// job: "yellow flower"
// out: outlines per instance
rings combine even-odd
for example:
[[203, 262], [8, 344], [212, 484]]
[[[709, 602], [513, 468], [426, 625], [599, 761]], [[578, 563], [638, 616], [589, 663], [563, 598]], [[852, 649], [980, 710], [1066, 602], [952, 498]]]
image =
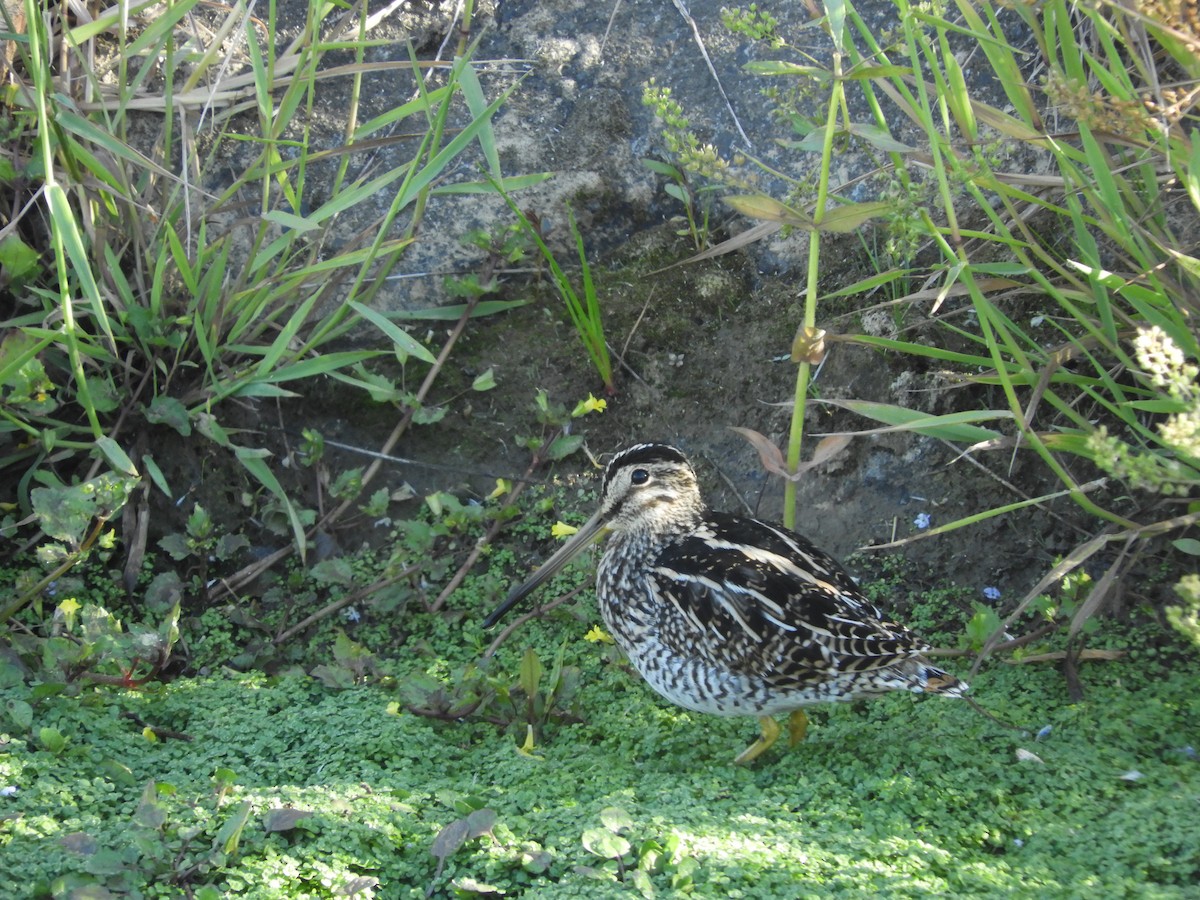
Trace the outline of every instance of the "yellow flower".
[[67, 630], [71, 632], [74, 628], [76, 614], [81, 608], [81, 604], [74, 598], [67, 598], [60, 603], [57, 608], [58, 612], [62, 614]]
[[594, 643], [599, 643], [614, 644], [613, 638], [598, 626], [593, 626], [585, 636], [585, 640]]
[[571, 536], [577, 532], [578, 528], [566, 524], [561, 521], [557, 521], [552, 527], [551, 532], [552, 536], [556, 538], [561, 538]]
[[508, 479], [502, 478], [496, 478], [496, 488], [488, 495], [487, 499], [492, 500], [507, 494], [512, 488], [512, 484]]
[[597, 399], [589, 392], [588, 400], [578, 402], [572, 413], [572, 417], [576, 418], [591, 412], [601, 412], [605, 411], [607, 405], [607, 401], [603, 399]]

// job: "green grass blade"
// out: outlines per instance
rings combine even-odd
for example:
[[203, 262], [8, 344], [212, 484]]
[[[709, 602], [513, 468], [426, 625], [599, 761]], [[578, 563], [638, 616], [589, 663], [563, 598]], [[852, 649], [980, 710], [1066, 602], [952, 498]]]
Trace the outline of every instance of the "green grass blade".
[[306, 555], [306, 544], [305, 529], [294, 507], [282, 486], [264, 460], [271, 455], [267, 450], [233, 446], [234, 452], [240, 464], [279, 501], [287, 516], [299, 556], [303, 561]]
[[373, 309], [351, 300], [348, 305], [358, 314], [381, 330], [395, 345], [402, 352], [406, 355], [415, 357], [431, 365], [435, 363], [436, 359], [430, 351], [384, 315]]
[[978, 443], [1003, 438], [1002, 432], [975, 426], [976, 422], [1013, 419], [1012, 413], [1008, 410], [970, 410], [957, 413], [934, 415], [903, 407], [882, 403], [854, 400], [821, 400], [821, 402], [847, 409], [865, 417], [883, 423], [888, 427], [877, 432], [896, 431], [907, 431], [956, 442]]
[[491, 114], [488, 110], [488, 104], [474, 67], [470, 62], [464, 60], [461, 65], [456, 65], [455, 70], [458, 76], [458, 85], [471, 114], [472, 120], [484, 122], [486, 126], [480, 129], [478, 136], [479, 144], [484, 156], [490, 176], [497, 180], [502, 180], [502, 173], [494, 135], [490, 124]]

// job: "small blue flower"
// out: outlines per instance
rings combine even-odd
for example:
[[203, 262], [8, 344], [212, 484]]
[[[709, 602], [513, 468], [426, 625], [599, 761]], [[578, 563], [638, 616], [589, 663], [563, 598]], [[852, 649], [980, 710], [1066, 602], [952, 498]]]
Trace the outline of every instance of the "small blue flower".
[[1001, 591], [997, 588], [993, 586], [985, 586], [982, 591], [984, 598], [990, 601], [995, 601], [1000, 599], [1001, 595]]
[[920, 512], [913, 521], [913, 525], [918, 529], [923, 530], [929, 527], [931, 523], [931, 518], [929, 514], [924, 512]]
[[1035, 740], [1040, 741], [1044, 740], [1049, 737], [1052, 731], [1052, 725], [1046, 725], [1039, 730], [1035, 736]]

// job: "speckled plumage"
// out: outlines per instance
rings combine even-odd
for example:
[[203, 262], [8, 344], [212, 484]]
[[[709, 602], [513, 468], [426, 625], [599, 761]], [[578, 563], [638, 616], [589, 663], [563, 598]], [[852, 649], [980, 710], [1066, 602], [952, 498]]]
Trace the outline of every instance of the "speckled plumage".
[[752, 760], [774, 741], [780, 730], [768, 716], [793, 712], [793, 738], [804, 731], [802, 707], [815, 703], [853, 699], [899, 690], [957, 696], [968, 686], [933, 665], [921, 655], [929, 647], [904, 626], [886, 621], [837, 561], [794, 532], [759, 520], [711, 511], [702, 501], [694, 470], [680, 451], [663, 444], [640, 444], [619, 453], [606, 468], [599, 510], [574, 538], [488, 618], [489, 625], [586, 545], [603, 527], [612, 532], [597, 572], [597, 594], [604, 626], [652, 688], [675, 704], [718, 715], [755, 715], [762, 721], [764, 737], [738, 759]]

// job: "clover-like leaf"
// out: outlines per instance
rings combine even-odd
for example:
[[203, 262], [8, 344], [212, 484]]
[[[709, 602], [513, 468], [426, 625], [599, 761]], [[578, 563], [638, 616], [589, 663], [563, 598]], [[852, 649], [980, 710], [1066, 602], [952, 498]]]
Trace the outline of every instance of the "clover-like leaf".
[[585, 831], [582, 836], [582, 844], [586, 850], [596, 856], [606, 859], [620, 859], [632, 849], [629, 841], [606, 828], [592, 828]]
[[609, 807], [602, 810], [600, 814], [600, 818], [604, 826], [614, 833], [618, 833], [623, 830], [632, 828], [634, 823], [632, 818], [625, 810], [615, 807]]

